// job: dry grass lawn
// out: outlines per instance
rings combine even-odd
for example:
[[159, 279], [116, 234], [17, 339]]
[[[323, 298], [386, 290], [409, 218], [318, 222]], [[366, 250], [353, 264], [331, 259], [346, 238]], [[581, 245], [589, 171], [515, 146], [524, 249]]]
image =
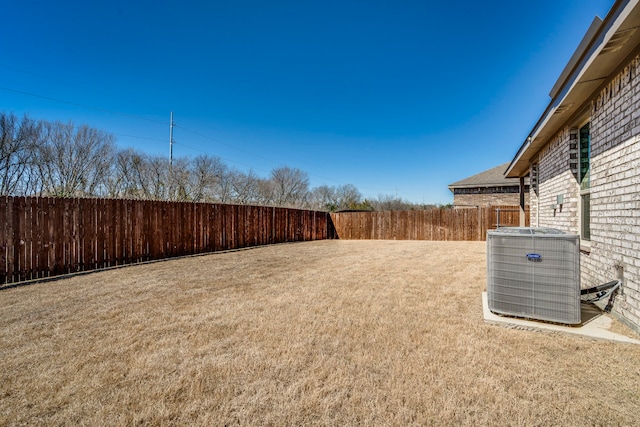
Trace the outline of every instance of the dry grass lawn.
[[556, 334], [509, 329], [482, 322], [481, 292], [485, 289], [485, 244], [481, 242], [324, 241], [273, 246], [141, 265], [0, 291], [0, 425], [413, 425], [640, 425], [640, 347]]

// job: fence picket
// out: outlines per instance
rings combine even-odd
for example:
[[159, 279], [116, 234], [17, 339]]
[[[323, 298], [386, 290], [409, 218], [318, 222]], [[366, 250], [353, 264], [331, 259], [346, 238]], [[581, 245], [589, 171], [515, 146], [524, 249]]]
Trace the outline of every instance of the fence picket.
[[[501, 225], [517, 225], [519, 221], [519, 207], [501, 206], [498, 219], [496, 207], [475, 209], [390, 212], [349, 212], [332, 214], [283, 208], [159, 201], [12, 197], [2, 196], [0, 202], [0, 286], [23, 280], [168, 257], [267, 244], [321, 239], [464, 240], [484, 240], [489, 229], [499, 220]], [[529, 224], [528, 209], [525, 218]]]
[[26, 280], [174, 256], [224, 250], [257, 245], [338, 237], [328, 213], [305, 211], [282, 208], [158, 201], [21, 197], [1, 196], [0, 201], [0, 286]]
[[[494, 206], [471, 209], [437, 209], [425, 211], [350, 212], [331, 213], [331, 219], [338, 238], [347, 240], [368, 239], [403, 240], [485, 240], [487, 230], [494, 229], [497, 221], [497, 209], [500, 208], [500, 225], [514, 226], [519, 224], [519, 206]], [[529, 212], [528, 207], [525, 212], [526, 225], [529, 225]]]

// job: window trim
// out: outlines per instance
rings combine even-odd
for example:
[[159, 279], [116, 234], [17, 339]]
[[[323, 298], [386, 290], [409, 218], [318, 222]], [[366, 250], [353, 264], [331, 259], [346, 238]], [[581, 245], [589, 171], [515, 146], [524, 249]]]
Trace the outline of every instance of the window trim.
[[[591, 192], [591, 188], [579, 191], [578, 204], [579, 230], [580, 242], [581, 251], [582, 250], [590, 251], [591, 247], [591, 225], [589, 222], [589, 237], [588, 239], [584, 237], [583, 228], [584, 230], [584, 217], [582, 207], [583, 209], [583, 196], [588, 195], [590, 199]], [[590, 207], [589, 208], [591, 213], [591, 200], [589, 200]]]
[[[578, 221], [581, 250], [590, 251], [591, 247], [591, 223], [590, 219], [591, 215], [591, 199], [589, 202], [589, 222], [588, 226], [589, 238], [584, 238], [585, 216], [583, 213], [583, 200], [584, 196], [589, 196], [590, 200], [591, 191], [591, 142], [591, 123], [590, 119], [587, 119], [578, 126], [578, 187], [579, 191], [578, 204]], [[589, 159], [588, 176], [589, 181], [587, 184], [586, 188], [583, 188], [582, 163], [581, 130], [589, 124], [589, 132], [588, 161]]]

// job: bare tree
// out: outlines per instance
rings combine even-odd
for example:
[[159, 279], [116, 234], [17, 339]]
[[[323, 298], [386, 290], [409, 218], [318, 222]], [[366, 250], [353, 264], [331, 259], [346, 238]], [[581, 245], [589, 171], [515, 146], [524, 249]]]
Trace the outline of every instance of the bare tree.
[[0, 194], [36, 194], [66, 196], [93, 195], [115, 197], [250, 204], [319, 209], [333, 211], [345, 209], [386, 210], [415, 209], [427, 209], [435, 206], [414, 204], [393, 196], [381, 195], [375, 201], [363, 200], [358, 188], [351, 184], [334, 187], [324, 185], [309, 191], [309, 175], [302, 170], [285, 166], [273, 169], [268, 179], [260, 177], [251, 170], [247, 173], [230, 169], [220, 157], [203, 155], [194, 159], [180, 158], [171, 163], [167, 157], [145, 155], [133, 149], [115, 151], [114, 136], [85, 125], [76, 127], [73, 123], [35, 121], [26, 116], [20, 121], [14, 114], [0, 113]]
[[215, 191], [216, 201], [223, 203], [231, 203], [232, 199], [232, 193], [233, 191], [232, 186], [233, 176], [233, 172], [228, 169], [226, 165], [225, 166], [224, 172], [219, 176], [216, 184]]
[[262, 205], [267, 205], [271, 204], [271, 191], [265, 183], [265, 180], [260, 178], [252, 171], [246, 173], [235, 170], [230, 174], [231, 200], [235, 203], [249, 205], [249, 204]]
[[190, 161], [186, 158], [179, 158], [174, 160], [172, 164], [169, 164], [168, 184], [168, 196], [170, 200], [181, 201], [192, 201], [192, 194], [190, 186], [190, 177], [191, 173], [190, 168]]
[[438, 207], [438, 205], [432, 204], [416, 204], [402, 199], [396, 196], [388, 195], [379, 195], [377, 199], [372, 201], [371, 204], [377, 211], [409, 210], [422, 209], [433, 209]]
[[359, 209], [362, 202], [362, 196], [358, 189], [354, 185], [350, 184], [344, 184], [346, 185], [339, 186], [336, 190], [336, 194], [339, 201], [338, 203], [339, 209]]
[[145, 198], [160, 200], [167, 200], [169, 197], [169, 172], [170, 162], [168, 158], [156, 156], [145, 156], [144, 162], [140, 165], [141, 169], [139, 173], [143, 192]]
[[391, 195], [384, 195], [380, 194], [377, 199], [373, 201], [374, 206], [377, 211], [381, 211], [404, 210], [405, 205], [402, 199]]
[[274, 168], [271, 172], [271, 181], [273, 185], [274, 196], [273, 201], [277, 206], [300, 207], [306, 204], [309, 191], [308, 187], [309, 183], [308, 174], [300, 169], [287, 167]]
[[275, 201], [275, 186], [273, 181], [269, 179], [259, 178], [257, 181], [256, 203], [260, 205], [271, 206], [280, 206]]
[[109, 196], [144, 199], [167, 200], [170, 195], [170, 161], [166, 158], [146, 155], [131, 149], [119, 151], [116, 155], [108, 182]]
[[328, 186], [324, 185], [313, 189], [310, 194], [309, 205], [315, 209], [321, 209], [333, 212], [334, 211], [349, 209], [362, 209], [366, 206], [363, 205], [362, 196], [358, 189], [353, 184], [346, 184], [338, 187]]
[[71, 122], [65, 124], [60, 122], [46, 124], [46, 142], [38, 147], [36, 163], [42, 194], [60, 196], [98, 195], [107, 191], [104, 186], [112, 161], [115, 150], [113, 136], [84, 125], [77, 127]]
[[141, 165], [144, 161], [144, 155], [130, 148], [129, 149], [121, 150], [116, 153], [109, 175], [106, 180], [107, 196], [112, 197], [135, 198], [140, 198], [144, 197], [140, 180]]
[[42, 124], [31, 119], [25, 115], [20, 122], [14, 114], [0, 113], [0, 195], [12, 195], [27, 194], [32, 191], [35, 177], [32, 171], [35, 150], [42, 142]]
[[310, 194], [310, 205], [313, 209], [324, 210], [332, 212], [339, 209], [339, 197], [338, 199], [336, 188], [332, 186], [323, 185], [313, 189]]
[[220, 157], [204, 155], [200, 155], [193, 160], [191, 165], [190, 182], [190, 192], [194, 201], [202, 201], [211, 202], [220, 201], [225, 198], [225, 184], [227, 181], [228, 169]]

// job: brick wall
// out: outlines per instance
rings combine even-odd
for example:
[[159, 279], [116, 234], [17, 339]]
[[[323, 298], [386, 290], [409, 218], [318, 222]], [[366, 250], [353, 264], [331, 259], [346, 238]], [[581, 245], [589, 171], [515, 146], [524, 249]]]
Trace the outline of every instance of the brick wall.
[[640, 332], [640, 55], [634, 58], [598, 95], [592, 103], [591, 120], [592, 151], [591, 164], [591, 252], [583, 263], [585, 270], [585, 280], [590, 284], [599, 283], [604, 276], [611, 281], [619, 275], [623, 280], [623, 293], [617, 297], [614, 307], [621, 317], [635, 325]]
[[[498, 205], [515, 206], [519, 205], [519, 193], [493, 193], [491, 194], [454, 194], [454, 206], [477, 206]], [[529, 194], [525, 194], [525, 204], [528, 204], [529, 200]]]
[[[623, 290], [615, 300], [614, 313], [640, 333], [640, 54], [632, 60], [591, 102], [590, 132], [591, 136], [591, 239], [581, 257], [581, 284], [584, 288], [619, 278], [623, 278]], [[566, 127], [540, 152], [537, 160], [538, 168], [538, 189], [530, 189], [531, 224], [558, 228], [571, 233], [579, 233], [580, 192], [575, 169], [575, 146], [571, 144], [578, 124], [573, 127]], [[552, 208], [556, 203], [556, 195], [563, 195], [564, 202], [561, 210]]]
[[[579, 206], [579, 186], [569, 166], [571, 128], [565, 128], [539, 153], [538, 162], [538, 194], [533, 187], [530, 193], [531, 225], [556, 228], [568, 233], [578, 234], [579, 228], [578, 210]], [[558, 196], [562, 197], [563, 205], [557, 205]]]

